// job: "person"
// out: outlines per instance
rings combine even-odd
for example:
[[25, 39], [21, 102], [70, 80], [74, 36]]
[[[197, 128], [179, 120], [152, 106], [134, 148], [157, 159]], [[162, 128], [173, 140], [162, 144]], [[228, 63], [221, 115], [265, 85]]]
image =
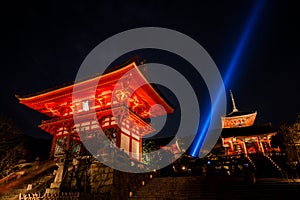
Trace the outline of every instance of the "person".
[[256, 181], [254, 170], [253, 171], [252, 167], [250, 167], [248, 163], [246, 164], [244, 164], [243, 168], [243, 172], [245, 183], [249, 183], [254, 184]]

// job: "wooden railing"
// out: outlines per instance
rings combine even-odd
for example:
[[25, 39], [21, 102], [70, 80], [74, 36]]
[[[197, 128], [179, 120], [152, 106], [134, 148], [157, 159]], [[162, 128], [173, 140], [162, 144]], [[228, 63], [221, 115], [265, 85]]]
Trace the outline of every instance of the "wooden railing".
[[48, 194], [39, 193], [19, 194], [18, 200], [90, 200], [94, 199], [109, 200], [111, 199], [109, 193], [104, 193], [100, 194], [96, 193], [89, 193], [71, 192], [61, 192], [57, 193], [53, 193], [55, 194], [47, 193]]
[[44, 161], [46, 162], [42, 162], [38, 165], [33, 167], [26, 170], [25, 169], [24, 175], [20, 176], [17, 175], [22, 171], [17, 172], [10, 176], [11, 177], [6, 180], [5, 178], [3, 181], [8, 181], [3, 183], [6, 183], [2, 185], [0, 187], [0, 195], [9, 193], [10, 191], [17, 188], [21, 185], [25, 183], [25, 182], [34, 178], [35, 177], [56, 166], [56, 163], [52, 161]]

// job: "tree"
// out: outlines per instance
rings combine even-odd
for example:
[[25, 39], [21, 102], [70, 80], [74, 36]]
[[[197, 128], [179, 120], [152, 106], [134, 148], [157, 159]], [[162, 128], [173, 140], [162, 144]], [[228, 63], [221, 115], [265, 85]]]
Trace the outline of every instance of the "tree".
[[[159, 148], [154, 141], [143, 141], [143, 148], [142, 150], [143, 154], [142, 159], [142, 163], [146, 165], [154, 165], [158, 163], [153, 163], [159, 159], [154, 156], [156, 156], [155, 154], [149, 154], [152, 152], [159, 150]], [[151, 157], [150, 155], [151, 155], [153, 156]]]
[[300, 162], [300, 154], [299, 156], [300, 148], [300, 115], [299, 115], [295, 123], [291, 124], [288, 128], [287, 135], [285, 143], [286, 143], [289, 160], [296, 163]]
[[282, 151], [286, 153], [287, 153], [289, 163], [290, 162], [300, 162], [299, 157], [300, 159], [299, 151], [300, 153], [300, 114], [297, 119], [294, 123], [290, 124], [285, 123], [281, 125], [276, 135], [272, 137], [271, 142], [272, 146], [275, 147], [279, 146]]
[[277, 134], [273, 135], [271, 138], [271, 146], [274, 148], [278, 147], [282, 150], [280, 151], [286, 152], [286, 145], [285, 141], [288, 140], [288, 129], [289, 125], [285, 123], [281, 125], [278, 130]]
[[0, 145], [0, 178], [5, 176], [9, 174], [14, 171], [14, 167], [18, 162], [20, 160], [26, 158], [26, 155], [28, 155], [28, 150], [26, 149], [24, 144], [26, 139], [19, 129], [18, 129], [10, 118], [4, 116], [0, 116], [0, 138], [1, 136]]

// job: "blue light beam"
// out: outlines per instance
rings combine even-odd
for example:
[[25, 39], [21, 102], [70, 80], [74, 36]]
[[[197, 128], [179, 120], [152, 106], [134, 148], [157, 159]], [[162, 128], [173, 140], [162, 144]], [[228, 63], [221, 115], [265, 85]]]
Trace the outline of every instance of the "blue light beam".
[[[255, 22], [263, 6], [263, 4], [264, 0], [257, 0], [257, 1], [250, 16], [238, 43], [235, 50], [231, 60], [227, 68], [223, 81], [225, 86], [229, 85], [230, 76], [231, 78], [233, 72], [237, 65], [242, 53], [245, 48], [246, 43], [249, 39], [250, 34], [253, 29]], [[212, 105], [204, 124], [203, 128], [200, 130], [198, 129], [197, 133], [193, 142], [191, 146], [190, 155], [194, 157], [198, 156], [206, 137], [212, 114], [218, 107], [220, 100], [221, 92], [218, 92], [216, 99], [216, 100]], [[199, 127], [201, 126], [199, 123]]]

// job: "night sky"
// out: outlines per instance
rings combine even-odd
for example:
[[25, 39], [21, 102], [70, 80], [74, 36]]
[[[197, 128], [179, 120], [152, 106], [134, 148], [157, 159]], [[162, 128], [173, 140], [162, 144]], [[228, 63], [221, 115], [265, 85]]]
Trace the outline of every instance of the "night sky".
[[[151, 26], [169, 28], [183, 33], [191, 37], [204, 47], [218, 67], [223, 77], [227, 69], [256, 1], [225, 0], [221, 1], [172, 1], [168, 2], [158, 1], [132, 1], [128, 2], [112, 0], [110, 1], [96, 1], [92, 3], [80, 2], [82, 3], [56, 1], [29, 3], [28, 1], [14, 2], [2, 7], [1, 28], [2, 35], [1, 50], [2, 60], [0, 86], [1, 96], [1, 114], [11, 117], [25, 134], [37, 137], [51, 138], [46, 133], [38, 129], [38, 125], [47, 117], [18, 103], [15, 95], [26, 95], [74, 81], [78, 70], [82, 62], [92, 49], [104, 40], [120, 32], [134, 28]], [[295, 3], [288, 1], [269, 1], [264, 2], [262, 10], [259, 14], [228, 84], [226, 88], [229, 95], [229, 88], [233, 91], [238, 109], [245, 111], [258, 110], [257, 123], [271, 123], [276, 129], [284, 122], [294, 122], [300, 110], [299, 63], [299, 24], [300, 15]], [[166, 56], [152, 56], [151, 51], [149, 54], [141, 52], [139, 59], [149, 61], [158, 60], [166, 60]], [[232, 109], [229, 101], [227, 109]], [[175, 64], [174, 60], [167, 63]]]

